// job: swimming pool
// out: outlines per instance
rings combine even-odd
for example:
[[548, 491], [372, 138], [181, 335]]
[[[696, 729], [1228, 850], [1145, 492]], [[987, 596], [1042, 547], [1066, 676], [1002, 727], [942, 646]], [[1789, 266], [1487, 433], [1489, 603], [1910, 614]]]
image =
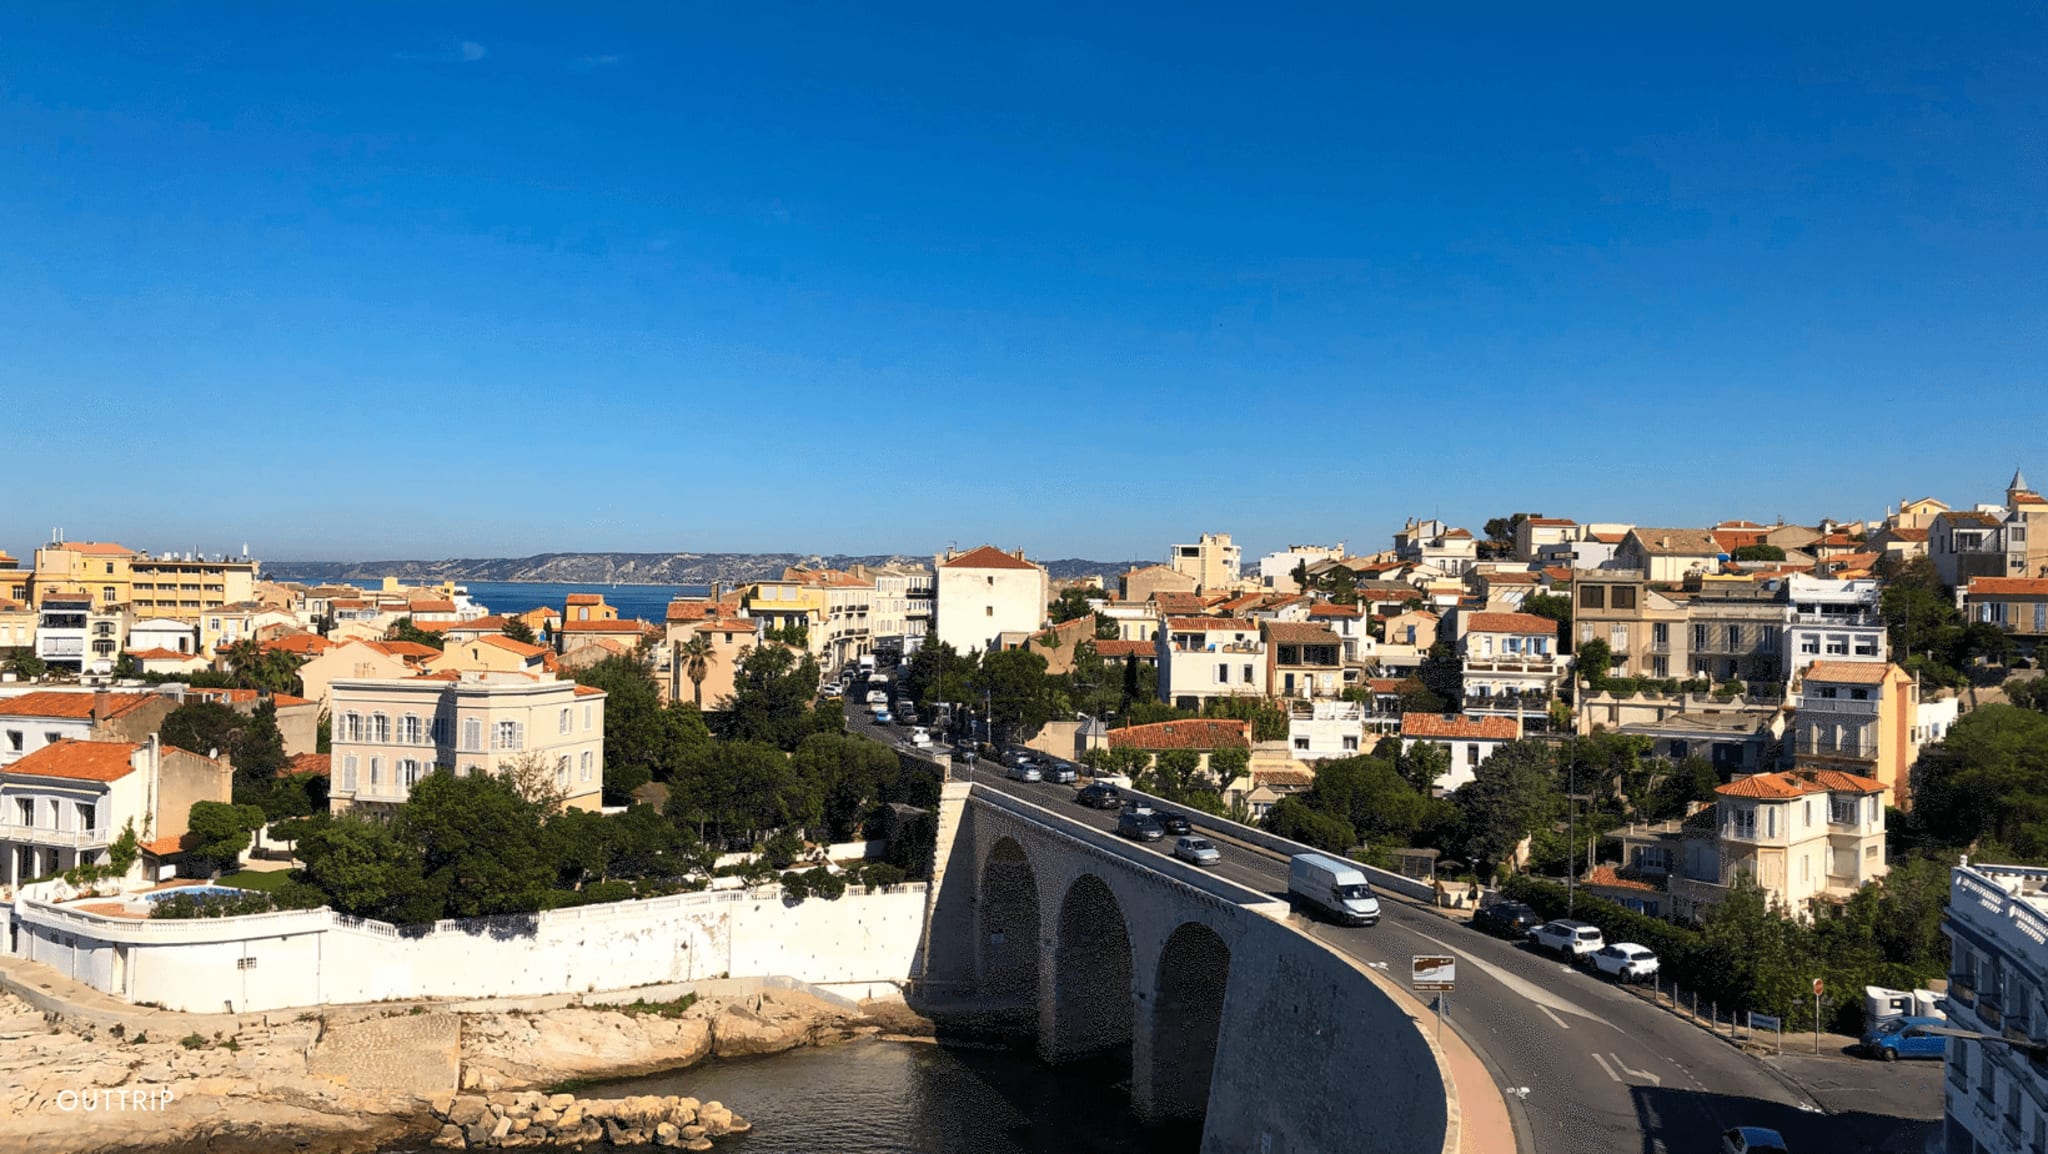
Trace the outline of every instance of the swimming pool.
[[207, 884], [181, 887], [153, 892], [145, 895], [148, 900], [157, 901], [175, 895], [185, 895], [197, 898], [223, 897], [251, 892], [237, 888]]

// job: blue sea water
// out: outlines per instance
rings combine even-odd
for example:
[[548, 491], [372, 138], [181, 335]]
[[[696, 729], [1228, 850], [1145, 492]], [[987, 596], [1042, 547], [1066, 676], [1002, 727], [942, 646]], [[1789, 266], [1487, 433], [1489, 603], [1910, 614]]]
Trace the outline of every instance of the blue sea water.
[[639, 619], [656, 623], [664, 621], [667, 603], [674, 598], [708, 596], [709, 587], [698, 585], [632, 585], [462, 581], [473, 600], [495, 613], [524, 612], [543, 605], [562, 610], [570, 593], [594, 593], [603, 595], [623, 619]]

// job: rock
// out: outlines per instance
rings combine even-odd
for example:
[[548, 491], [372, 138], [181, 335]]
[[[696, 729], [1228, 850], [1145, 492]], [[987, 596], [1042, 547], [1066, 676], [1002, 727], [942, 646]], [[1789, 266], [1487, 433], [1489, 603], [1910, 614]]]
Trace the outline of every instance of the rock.
[[700, 1137], [687, 1143], [684, 1148], [690, 1151], [701, 1152], [713, 1149], [713, 1143], [707, 1138]]
[[689, 1096], [684, 1096], [676, 1099], [675, 1105], [677, 1109], [686, 1111], [694, 1115], [700, 1108], [702, 1104], [699, 1099]]
[[511, 1132], [513, 1125], [513, 1119], [500, 1117], [491, 1131], [491, 1138], [495, 1141], [502, 1140]]
[[620, 1125], [616, 1119], [606, 1118], [604, 1122], [604, 1130], [607, 1140], [614, 1145], [623, 1145], [627, 1144], [625, 1136], [628, 1128]]
[[512, 1134], [524, 1134], [532, 1124], [531, 1119], [523, 1117], [508, 1118]]
[[602, 1099], [585, 1100], [579, 1104], [584, 1115], [589, 1118], [599, 1120], [606, 1120], [611, 1117], [616, 1103], [612, 1100]]
[[694, 1106], [683, 1105], [680, 1101], [670, 1107], [667, 1116], [669, 1122], [680, 1127], [694, 1123], [696, 1119], [696, 1110]]
[[547, 1100], [547, 1106], [557, 1112], [564, 1110], [575, 1102], [575, 1096], [564, 1093], [550, 1096]]
[[443, 1092], [433, 1095], [430, 1099], [430, 1108], [435, 1115], [442, 1118], [447, 1118], [455, 1098], [452, 1093]]
[[468, 1145], [472, 1147], [480, 1147], [492, 1142], [492, 1127], [480, 1120], [469, 1125], [465, 1132]]
[[799, 1018], [770, 1017], [741, 1005], [730, 1004], [723, 1007], [712, 1025], [712, 1052], [719, 1057], [733, 1057], [777, 1053], [802, 1044], [809, 1027]]
[[478, 1088], [481, 1080], [479, 1071], [473, 1067], [467, 1067], [463, 1069], [460, 1081], [460, 1089], [467, 1090]]
[[662, 1122], [655, 1127], [653, 1136], [657, 1145], [668, 1147], [674, 1147], [680, 1144], [679, 1129], [676, 1125], [668, 1122]]
[[451, 1123], [443, 1126], [438, 1134], [430, 1143], [434, 1147], [445, 1149], [461, 1149], [467, 1146], [462, 1128]]
[[742, 1135], [750, 1132], [752, 1128], [751, 1123], [742, 1116], [734, 1113], [727, 1124], [727, 1132], [732, 1135]]
[[732, 1117], [731, 1112], [718, 1102], [706, 1102], [698, 1113], [698, 1121], [704, 1128], [708, 1136], [717, 1137], [728, 1133]]
[[693, 1141], [706, 1136], [706, 1130], [702, 1125], [690, 1124], [680, 1127], [680, 1136], [686, 1141]]
[[489, 1112], [486, 1100], [481, 1097], [465, 1095], [454, 1097], [444, 1116], [451, 1122], [459, 1126], [466, 1127], [478, 1121]]
[[533, 1121], [538, 1125], [551, 1126], [559, 1121], [560, 1115], [556, 1110], [547, 1106], [543, 1106], [534, 1112]]
[[573, 1101], [562, 1108], [562, 1112], [557, 1124], [561, 1130], [573, 1130], [581, 1126], [585, 1119], [585, 1111], [583, 1106]]

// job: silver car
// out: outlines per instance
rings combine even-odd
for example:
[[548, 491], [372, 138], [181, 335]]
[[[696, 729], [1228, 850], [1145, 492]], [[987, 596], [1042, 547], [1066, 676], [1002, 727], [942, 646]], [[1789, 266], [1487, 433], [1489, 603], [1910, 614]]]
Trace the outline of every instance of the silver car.
[[1206, 867], [1220, 863], [1220, 853], [1207, 838], [1196, 836], [1184, 836], [1176, 839], [1173, 851], [1174, 856], [1190, 863]]
[[1028, 761], [1020, 764], [1013, 764], [1007, 771], [1007, 777], [1021, 782], [1034, 783], [1043, 781], [1041, 772], [1035, 764]]

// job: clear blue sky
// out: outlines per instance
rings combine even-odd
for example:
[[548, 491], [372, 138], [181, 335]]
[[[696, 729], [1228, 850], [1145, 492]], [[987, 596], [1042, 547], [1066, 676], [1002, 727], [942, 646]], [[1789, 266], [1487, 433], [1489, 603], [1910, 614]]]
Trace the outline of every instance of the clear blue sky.
[[987, 539], [1050, 556], [1148, 557], [1203, 530], [1229, 531], [1254, 552], [1305, 539], [1376, 546], [1411, 512], [1471, 524], [1515, 510], [1656, 524], [1874, 514], [1903, 495], [1992, 500], [2018, 462], [2047, 477], [2048, 35], [2039, 5], [1468, 7], [1453, 15], [1347, 3], [1310, 15], [1244, 4], [911, 6], [260, 5], [24, 5], [0, 20], [0, 455], [7, 463], [0, 544], [20, 552], [55, 526], [144, 548], [251, 548], [268, 558], [518, 555], [543, 549], [911, 551]]

